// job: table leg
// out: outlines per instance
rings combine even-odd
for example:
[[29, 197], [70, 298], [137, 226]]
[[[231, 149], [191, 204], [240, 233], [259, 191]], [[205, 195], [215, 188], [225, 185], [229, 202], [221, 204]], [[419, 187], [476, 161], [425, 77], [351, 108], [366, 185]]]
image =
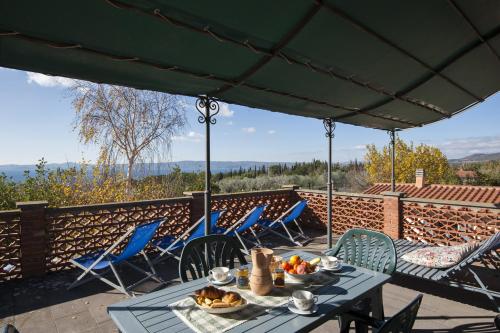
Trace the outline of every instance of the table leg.
[[380, 287], [375, 290], [374, 291], [371, 298], [371, 303], [372, 317], [379, 320], [384, 320], [384, 316], [383, 299], [383, 290], [381, 285]]

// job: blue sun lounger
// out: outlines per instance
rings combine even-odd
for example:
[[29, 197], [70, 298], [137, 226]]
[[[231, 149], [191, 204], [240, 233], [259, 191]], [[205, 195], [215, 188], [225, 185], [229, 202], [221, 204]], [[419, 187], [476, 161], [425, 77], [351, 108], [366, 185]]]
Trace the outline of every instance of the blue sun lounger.
[[[275, 220], [265, 219], [258, 221], [258, 225], [262, 227], [264, 230], [257, 235], [261, 236], [267, 233], [272, 233], [293, 243], [297, 245], [302, 246], [312, 239], [304, 233], [297, 220], [307, 206], [307, 200], [299, 201]], [[287, 227], [293, 222], [296, 226], [299, 231], [296, 232]], [[280, 227], [284, 230], [286, 234], [278, 231]]]
[[[152, 279], [160, 283], [164, 283], [158, 276], [152, 264], [144, 250], [147, 245], [151, 241], [159, 227], [166, 221], [162, 219], [145, 224], [139, 225], [134, 228], [129, 229], [112, 245], [107, 249], [98, 250], [80, 257], [71, 259], [70, 263], [85, 271], [67, 288], [70, 289], [94, 279], [98, 279], [105, 283], [129, 296], [133, 296], [134, 292], [131, 291], [134, 287], [147, 280]], [[125, 264], [139, 272], [146, 275], [146, 277], [131, 285], [125, 286], [117, 270], [118, 265]], [[147, 271], [127, 261], [139, 253], [142, 253], [151, 271]], [[113, 250], [121, 244], [131, 233], [129, 241], [119, 255], [112, 254]], [[108, 279], [103, 276], [111, 270], [119, 284], [117, 284]], [[92, 275], [86, 279], [84, 279], [88, 274]]]
[[[253, 228], [259, 220], [267, 205], [258, 205], [251, 210], [229, 228], [216, 227], [215, 230], [216, 233], [221, 234], [232, 236], [237, 238], [241, 244], [243, 250], [247, 255], [250, 254], [249, 250], [245, 243], [246, 242], [250, 243], [257, 246], [262, 246], [257, 234]], [[249, 231], [253, 235], [253, 240], [249, 238], [241, 235], [246, 232]]]
[[[161, 252], [153, 261], [154, 264], [170, 257], [173, 257], [178, 260], [180, 259], [178, 252], [190, 241], [200, 237], [205, 236], [205, 218], [203, 216], [181, 235], [178, 238], [170, 235], [165, 236], [153, 243], [153, 245]], [[224, 211], [215, 211], [211, 212], [211, 233], [215, 233], [215, 231], [217, 221]]]

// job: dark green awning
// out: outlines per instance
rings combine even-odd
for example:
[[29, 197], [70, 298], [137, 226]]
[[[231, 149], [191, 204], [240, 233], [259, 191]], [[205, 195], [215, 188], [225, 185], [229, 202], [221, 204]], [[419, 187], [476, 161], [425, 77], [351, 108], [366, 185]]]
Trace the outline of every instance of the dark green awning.
[[325, 1], [257, 0], [245, 1], [92, 0], [78, 1], [58, 0], [44, 1], [0, 0], [0, 66], [88, 80], [129, 86], [191, 96], [209, 95], [227, 102], [303, 116], [321, 118], [334, 117], [338, 122], [383, 129], [408, 128], [433, 122], [453, 115], [497, 92], [500, 87], [500, 0], [416, 0], [412, 1], [390, 0], [335, 0]]

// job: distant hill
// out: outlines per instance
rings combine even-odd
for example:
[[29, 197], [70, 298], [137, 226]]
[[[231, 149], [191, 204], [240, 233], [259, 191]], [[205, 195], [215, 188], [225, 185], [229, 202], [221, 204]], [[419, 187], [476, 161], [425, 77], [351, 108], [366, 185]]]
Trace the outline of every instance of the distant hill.
[[[169, 174], [177, 165], [183, 172], [196, 172], [203, 171], [205, 166], [204, 161], [178, 161], [176, 162], [172, 162], [156, 163], [144, 165], [137, 165], [134, 171], [134, 177], [139, 178], [151, 175]], [[240, 168], [247, 169], [255, 167], [269, 166], [279, 164], [279, 162], [238, 161], [211, 161], [211, 169], [212, 173], [226, 172], [233, 171], [238, 171]], [[6, 176], [11, 178], [15, 181], [19, 181], [23, 180], [25, 171], [29, 171], [31, 175], [34, 175], [36, 167], [35, 165], [20, 165], [11, 164], [7, 165], [0, 165], [0, 174], [4, 173]], [[77, 163], [69, 162], [71, 163], [48, 163], [46, 168], [50, 170], [65, 169], [72, 167], [78, 167]], [[283, 164], [292, 165], [292, 162], [280, 162]], [[119, 168], [125, 169], [125, 165], [118, 165]]]
[[495, 161], [500, 160], [500, 152], [496, 153], [482, 154], [474, 154], [458, 159], [450, 159], [449, 162], [453, 164], [457, 164], [467, 162], [478, 162], [491, 161]]

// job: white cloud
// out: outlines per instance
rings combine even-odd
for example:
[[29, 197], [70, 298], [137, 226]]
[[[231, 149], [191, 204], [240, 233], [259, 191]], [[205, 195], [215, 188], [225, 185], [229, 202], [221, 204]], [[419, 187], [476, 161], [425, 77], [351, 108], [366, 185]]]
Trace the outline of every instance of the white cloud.
[[231, 117], [234, 115], [234, 111], [232, 111], [227, 103], [224, 103], [220, 102], [219, 105], [220, 110], [219, 114], [223, 117]]
[[234, 124], [233, 121], [228, 121], [226, 124], [226, 125], [231, 126]]
[[277, 132], [274, 130], [269, 130], [267, 133], [271, 135], [275, 134]]
[[366, 149], [366, 145], [362, 144], [364, 145], [357, 145], [353, 147], [353, 149], [358, 150], [364, 150]]
[[192, 131], [189, 131], [187, 135], [175, 136], [171, 139], [174, 141], [185, 142], [192, 142], [197, 143], [201, 142], [204, 137], [204, 135], [203, 134]]
[[39, 85], [43, 87], [71, 87], [74, 83], [74, 79], [67, 78], [63, 77], [54, 76], [50, 76], [39, 73], [27, 72], [27, 82], [30, 84], [34, 83]]
[[468, 155], [479, 153], [494, 153], [500, 151], [500, 136], [486, 136], [482, 137], [475, 137], [463, 138], [451, 139], [440, 143], [436, 143], [435, 146], [442, 150], [448, 158], [459, 158], [464, 157]]
[[242, 131], [246, 133], [255, 133], [256, 131], [255, 127], [249, 127], [247, 128], [242, 128]]

